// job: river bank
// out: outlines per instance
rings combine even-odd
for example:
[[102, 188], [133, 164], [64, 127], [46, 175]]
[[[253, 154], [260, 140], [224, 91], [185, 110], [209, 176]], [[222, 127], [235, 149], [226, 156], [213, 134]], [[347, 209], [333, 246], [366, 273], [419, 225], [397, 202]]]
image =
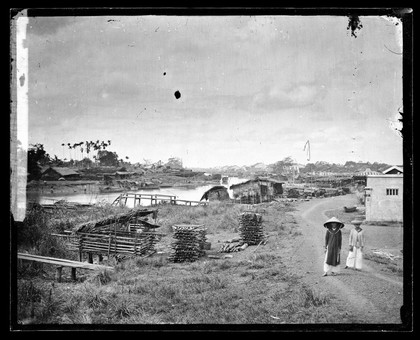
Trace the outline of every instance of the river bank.
[[[75, 180], [73, 181], [33, 181], [27, 184], [27, 192], [35, 194], [64, 194], [83, 193], [88, 194], [97, 193], [101, 193], [100, 187], [104, 185], [102, 181], [83, 180]], [[151, 185], [147, 185], [143, 187], [136, 187], [135, 191], [140, 190], [162, 189], [171, 188], [195, 188], [208, 185], [217, 185], [221, 183], [218, 181], [205, 181], [203, 180], [186, 182], [182, 181], [164, 184]], [[116, 187], [109, 191], [112, 192], [123, 192], [128, 190], [122, 187], [118, 188]]]

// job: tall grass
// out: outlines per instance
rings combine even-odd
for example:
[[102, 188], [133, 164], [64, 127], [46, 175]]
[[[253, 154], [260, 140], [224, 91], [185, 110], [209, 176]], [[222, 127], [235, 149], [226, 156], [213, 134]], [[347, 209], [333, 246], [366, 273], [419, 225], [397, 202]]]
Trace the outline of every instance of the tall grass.
[[[35, 323], [149, 324], [253, 324], [323, 322], [332, 320], [330, 299], [303, 285], [296, 276], [289, 273], [279, 253], [271, 253], [270, 242], [265, 246], [261, 246], [260, 250], [241, 260], [210, 260], [204, 258], [193, 263], [173, 263], [161, 256], [128, 259], [116, 265], [115, 272], [91, 272], [83, 282], [58, 284], [52, 289], [41, 280], [32, 279], [32, 286], [24, 279], [19, 280], [19, 299], [18, 318], [23, 320], [32, 314]], [[238, 225], [238, 215], [247, 208], [239, 205], [231, 205], [221, 202], [213, 202], [205, 207], [195, 207], [163, 205], [159, 207], [157, 224], [161, 225], [164, 232], [171, 233], [171, 225], [184, 223], [193, 224], [203, 224], [209, 233], [216, 233], [221, 230], [235, 231]], [[270, 232], [276, 232], [286, 238], [294, 236], [289, 231], [298, 231], [298, 227], [285, 211], [274, 205], [269, 207], [263, 215], [264, 228]], [[71, 217], [73, 222], [100, 215], [105, 212], [100, 208], [89, 216]], [[45, 219], [44, 226], [51, 224]]]
[[81, 212], [71, 209], [59, 208], [49, 211], [37, 208], [28, 210], [25, 218], [22, 224], [17, 231], [17, 243], [19, 251], [26, 250], [32, 253], [49, 256], [72, 258], [75, 256], [73, 252], [67, 252], [64, 240], [51, 235], [53, 233], [61, 233], [65, 230], [72, 230], [77, 224], [99, 219], [113, 214], [128, 210], [128, 208], [116, 207], [106, 204], [98, 204], [91, 209]]

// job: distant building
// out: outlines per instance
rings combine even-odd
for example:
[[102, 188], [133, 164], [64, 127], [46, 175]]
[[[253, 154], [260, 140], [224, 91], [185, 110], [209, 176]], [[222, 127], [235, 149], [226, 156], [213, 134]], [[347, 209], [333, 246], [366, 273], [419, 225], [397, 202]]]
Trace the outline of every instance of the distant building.
[[367, 169], [364, 171], [359, 172], [355, 173], [355, 175], [353, 176], [364, 177], [371, 175], [381, 175], [381, 173], [377, 171], [374, 171], [369, 168], [365, 168]]
[[240, 183], [229, 186], [233, 193], [234, 199], [239, 199], [241, 202], [250, 204], [270, 201], [276, 196], [283, 194], [283, 182], [268, 178], [264, 177], [257, 177], [257, 178]]
[[116, 171], [115, 174], [115, 178], [118, 179], [126, 179], [131, 177], [134, 173], [135, 172], [120, 171]]
[[403, 221], [403, 175], [395, 175], [384, 174], [380, 175], [367, 175], [367, 183], [365, 190], [366, 221], [401, 222]]
[[80, 174], [74, 170], [66, 167], [50, 167], [48, 168], [42, 172], [41, 179], [44, 180], [55, 181], [61, 179], [59, 178], [63, 178], [67, 180], [75, 180], [80, 178]]

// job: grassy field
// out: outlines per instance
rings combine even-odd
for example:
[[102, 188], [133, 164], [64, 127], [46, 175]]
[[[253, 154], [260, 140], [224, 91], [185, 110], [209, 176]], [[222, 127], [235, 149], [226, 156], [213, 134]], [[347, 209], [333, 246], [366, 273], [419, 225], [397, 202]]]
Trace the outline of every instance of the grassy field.
[[[224, 254], [218, 251], [222, 242], [238, 235], [238, 214], [250, 207], [220, 203], [212, 203], [206, 207], [192, 207], [163, 205], [159, 207], [157, 223], [162, 226], [159, 231], [165, 234], [154, 255], [146, 258], [130, 258], [118, 263], [112, 263], [117, 269], [113, 272], [80, 272], [77, 283], [71, 281], [69, 269], [64, 269], [62, 283], [54, 282], [53, 268], [48, 265], [25, 264], [18, 268], [17, 297], [18, 320], [22, 323], [47, 324], [267, 324], [334, 323], [352, 321], [334, 300], [333, 296], [320, 294], [304, 284], [292, 270], [284, 255], [303, 234], [290, 213], [295, 203], [273, 203], [260, 205], [253, 210], [262, 214], [264, 230], [269, 239], [265, 245], [250, 246], [243, 251], [231, 253], [232, 258], [224, 258]], [[19, 248], [38, 254], [68, 258], [76, 257], [64, 249], [57, 239], [50, 237], [49, 233], [71, 228], [74, 224], [103, 216], [118, 208], [103, 205], [81, 215], [68, 211], [58, 211], [52, 214], [31, 214], [24, 228], [20, 231]], [[167, 260], [173, 224], [203, 224], [207, 230], [207, 237], [212, 245], [207, 254], [219, 255], [221, 259], [214, 259], [204, 256], [194, 263], [172, 263]]]

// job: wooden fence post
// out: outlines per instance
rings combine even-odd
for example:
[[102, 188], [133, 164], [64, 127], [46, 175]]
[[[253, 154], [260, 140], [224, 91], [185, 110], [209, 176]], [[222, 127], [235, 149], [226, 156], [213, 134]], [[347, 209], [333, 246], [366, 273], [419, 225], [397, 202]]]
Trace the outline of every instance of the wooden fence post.
[[108, 250], [108, 262], [109, 260], [110, 254], [111, 240], [111, 233], [109, 233], [109, 237]]
[[60, 266], [59, 265], [56, 269], [56, 278], [57, 282], [61, 282], [62, 271], [62, 267]]
[[82, 262], [83, 260], [83, 235], [80, 235], [79, 238], [79, 261]]
[[73, 268], [72, 266], [71, 271], [71, 276], [73, 281], [76, 281], [77, 280], [76, 275], [76, 268]]

